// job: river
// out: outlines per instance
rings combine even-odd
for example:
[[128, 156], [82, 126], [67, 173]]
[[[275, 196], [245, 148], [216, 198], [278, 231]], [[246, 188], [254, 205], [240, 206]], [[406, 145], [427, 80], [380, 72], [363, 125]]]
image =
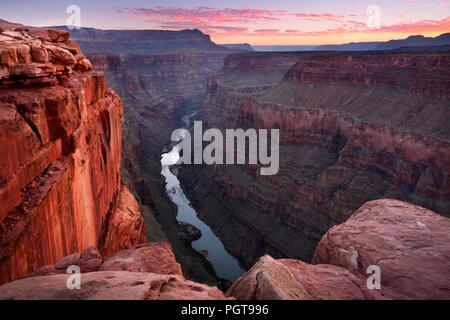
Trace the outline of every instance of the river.
[[[201, 232], [201, 238], [191, 243], [193, 248], [200, 252], [206, 250], [208, 257], [215, 269], [218, 277], [233, 282], [245, 272], [240, 266], [238, 261], [227, 251], [219, 238], [214, 234], [209, 226], [199, 219], [195, 210], [191, 207], [190, 202], [187, 198], [180, 185], [178, 178], [170, 171], [170, 166], [176, 164], [179, 159], [179, 151], [177, 146], [173, 146], [170, 152], [162, 154], [161, 159], [162, 170], [161, 173], [165, 178], [166, 184], [166, 190], [173, 203], [178, 207], [177, 221], [182, 222], [186, 222], [198, 228]], [[182, 118], [186, 127], [189, 127], [190, 122], [196, 113], [189, 113]]]

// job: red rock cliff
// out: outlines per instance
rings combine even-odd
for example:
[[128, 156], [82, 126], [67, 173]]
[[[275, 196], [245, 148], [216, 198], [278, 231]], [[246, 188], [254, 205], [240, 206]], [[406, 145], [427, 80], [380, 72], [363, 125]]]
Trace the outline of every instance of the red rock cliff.
[[108, 89], [103, 73], [92, 71], [92, 65], [82, 54], [78, 45], [69, 40], [69, 32], [45, 29], [27, 29], [20, 26], [3, 25], [4, 32], [0, 34], [0, 266], [0, 283], [4, 283], [27, 274], [43, 265], [54, 263], [63, 257], [91, 246], [99, 247], [104, 255], [108, 256], [121, 249], [127, 249], [145, 241], [145, 225], [141, 216], [139, 205], [121, 181], [120, 169], [121, 165], [122, 132], [121, 125], [123, 118], [122, 102], [115, 92]]

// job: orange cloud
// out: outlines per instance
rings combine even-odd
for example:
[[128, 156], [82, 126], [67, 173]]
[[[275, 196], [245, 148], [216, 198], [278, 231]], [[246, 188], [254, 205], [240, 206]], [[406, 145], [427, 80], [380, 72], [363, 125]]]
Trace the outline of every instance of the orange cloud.
[[[252, 44], [327, 44], [340, 43], [352, 41], [383, 41], [412, 34], [435, 35], [450, 31], [450, 17], [440, 20], [426, 20], [414, 21], [381, 26], [377, 29], [366, 26], [366, 15], [322, 13], [299, 13], [283, 10], [239, 9], [200, 7], [192, 9], [169, 7], [156, 7], [154, 8], [129, 8], [119, 9], [118, 12], [129, 19], [156, 23], [159, 28], [176, 30], [197, 28], [205, 33], [210, 34], [213, 41], [220, 43], [248, 42]], [[300, 18], [296, 23], [301, 25], [301, 29], [285, 28], [292, 25], [285, 21], [289, 18]], [[439, 5], [444, 5], [449, 2], [443, 2]]]

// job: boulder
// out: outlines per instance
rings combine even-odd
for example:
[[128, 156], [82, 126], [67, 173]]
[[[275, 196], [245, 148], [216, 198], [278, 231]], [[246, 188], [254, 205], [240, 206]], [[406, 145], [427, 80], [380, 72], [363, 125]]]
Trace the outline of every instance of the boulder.
[[181, 266], [176, 260], [171, 248], [170, 244], [163, 242], [154, 242], [140, 245], [135, 249], [121, 251], [117, 253], [103, 263], [100, 268], [100, 271], [118, 271], [141, 272], [149, 272], [168, 275], [170, 274], [177, 275], [182, 275]]
[[61, 30], [44, 28], [33, 28], [28, 31], [30, 35], [43, 40], [59, 43], [60, 42], [67, 42], [69, 39], [70, 34], [69, 31], [65, 30]]
[[296, 281], [292, 273], [286, 266], [270, 257], [269, 255], [265, 255], [244, 275], [233, 283], [226, 294], [241, 300], [308, 300], [312, 298], [300, 283]]
[[88, 59], [84, 58], [83, 58], [74, 66], [75, 70], [82, 72], [90, 71], [94, 68], [93, 67], [91, 63]]
[[[424, 208], [397, 200], [383, 199], [366, 203], [346, 222], [332, 228], [325, 234], [317, 246], [312, 264], [292, 259], [273, 260], [270, 256], [264, 256], [245, 274], [230, 287], [226, 294], [243, 300], [258, 299], [307, 299], [330, 300], [429, 299], [450, 299], [450, 247], [450, 220]], [[380, 288], [373, 288], [367, 284], [373, 284], [370, 277], [374, 275], [369, 266], [379, 267]]]
[[278, 261], [287, 267], [292, 273], [296, 281], [300, 283], [303, 287], [314, 300], [363, 300], [386, 299], [391, 299], [395, 297], [391, 292], [386, 293], [378, 290], [369, 290], [366, 285], [366, 279], [358, 277], [342, 267], [326, 264], [312, 265], [299, 260], [289, 259], [280, 259]]
[[47, 51], [45, 48], [38, 46], [32, 46], [31, 49], [31, 54], [33, 61], [41, 63], [45, 63], [49, 62], [49, 56]]

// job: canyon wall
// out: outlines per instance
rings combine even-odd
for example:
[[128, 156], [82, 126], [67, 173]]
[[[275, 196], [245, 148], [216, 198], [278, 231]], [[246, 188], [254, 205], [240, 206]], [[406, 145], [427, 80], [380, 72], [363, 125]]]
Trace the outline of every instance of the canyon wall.
[[[227, 51], [231, 51], [212, 42], [209, 35], [203, 33], [197, 29], [187, 29], [178, 31], [162, 30], [103, 30], [92, 28], [71, 29], [71, 39], [75, 40], [79, 43], [85, 54], [117, 54], [136, 53], [141, 54], [156, 53], [179, 52], [183, 53], [190, 52], [210, 52], [215, 51], [220, 52]], [[67, 29], [64, 25], [57, 29]]]
[[69, 40], [69, 32], [49, 29], [32, 28], [2, 23], [3, 31], [0, 35], [0, 150], [1, 157], [0, 172], [0, 284], [16, 279], [29, 273], [44, 265], [54, 263], [63, 257], [91, 246], [98, 247], [106, 257], [117, 251], [133, 247], [145, 241], [145, 225], [137, 202], [122, 182], [121, 174], [122, 126], [123, 116], [122, 101], [114, 91], [108, 88], [103, 73], [92, 71], [92, 64], [84, 57], [77, 43]]
[[182, 183], [200, 215], [220, 237], [226, 247], [249, 268], [262, 254], [269, 254], [277, 258], [287, 257], [310, 261], [319, 240], [329, 228], [348, 219], [351, 214], [365, 202], [376, 199], [393, 198], [420, 205], [445, 216], [450, 217], [450, 115], [448, 111], [450, 86], [450, 54], [373, 54], [305, 53], [282, 78], [275, 72], [273, 85], [267, 87], [267, 80], [271, 75], [269, 62], [266, 66], [263, 79], [258, 71], [267, 59], [263, 55], [253, 57], [259, 61], [242, 66], [249, 54], [231, 54], [224, 68], [209, 80], [207, 97], [202, 111], [204, 127], [224, 129], [229, 128], [280, 128], [280, 171], [274, 176], [260, 176], [258, 166], [240, 165], [183, 166], [181, 172]]
[[[289, 259], [276, 260], [267, 255], [263, 256], [246, 274], [235, 282], [227, 292], [228, 295], [247, 300], [283, 299], [318, 300], [339, 300], [434, 299], [449, 300], [450, 279], [447, 275], [450, 256], [450, 249], [447, 245], [450, 237], [450, 219], [439, 215], [427, 209], [397, 200], [383, 199], [368, 202], [356, 211], [346, 222], [332, 228], [322, 237], [315, 251], [313, 263], [309, 264], [299, 260]], [[377, 276], [379, 281], [374, 281]]]

